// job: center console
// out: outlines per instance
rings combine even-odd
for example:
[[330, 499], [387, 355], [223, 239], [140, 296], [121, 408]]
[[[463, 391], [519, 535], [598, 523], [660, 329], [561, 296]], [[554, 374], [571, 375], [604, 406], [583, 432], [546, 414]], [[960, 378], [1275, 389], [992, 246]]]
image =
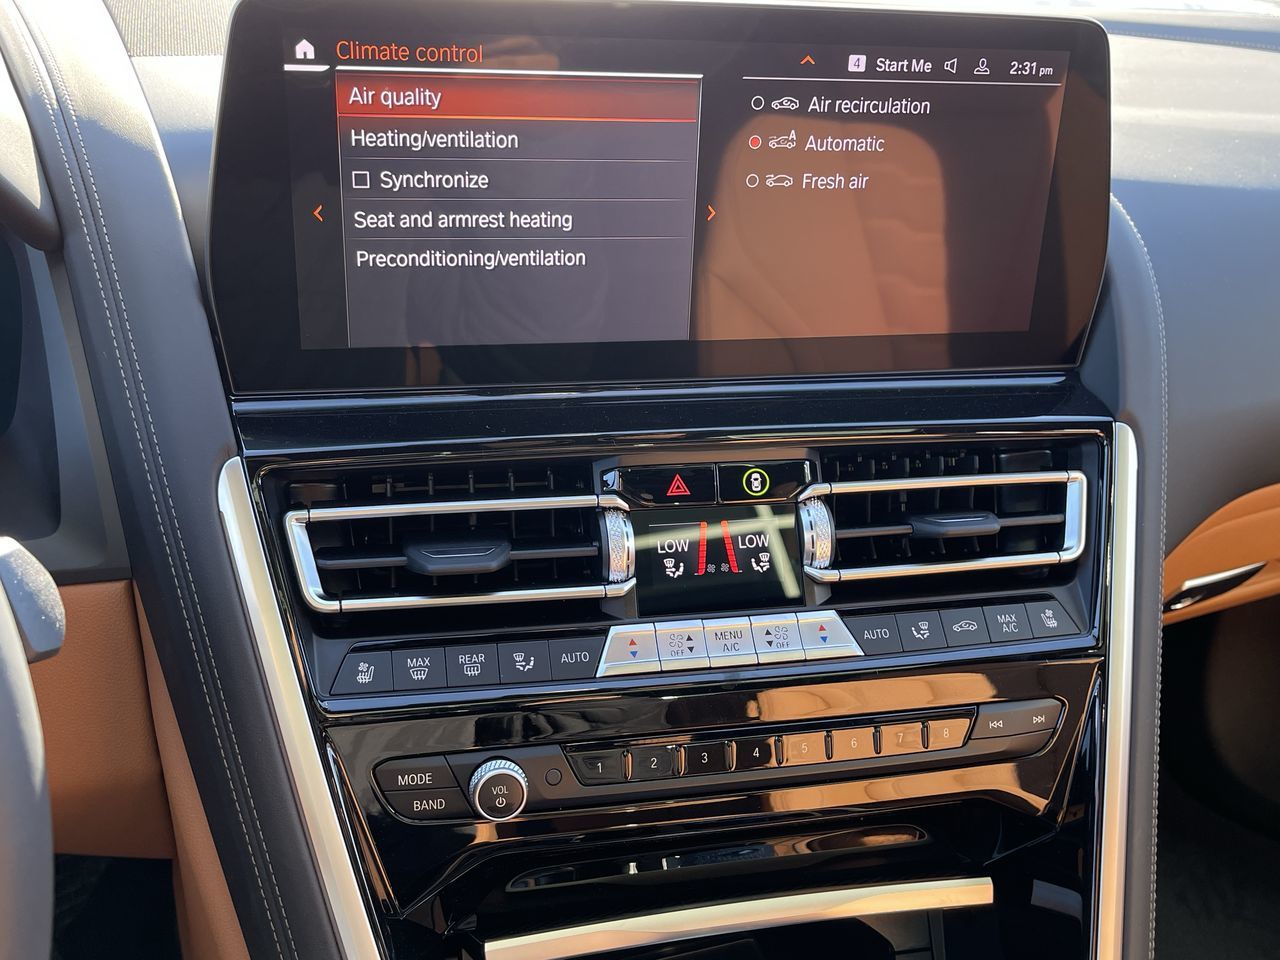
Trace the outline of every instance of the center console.
[[348, 954], [367, 957], [792, 956], [837, 937], [869, 957], [1107, 956], [1102, 933], [1116, 923], [1114, 803], [1133, 524], [1134, 441], [1076, 374], [1099, 292], [1106, 246], [1109, 123], [1106, 37], [1092, 22], [701, 3], [371, 3], [357, 7], [244, 0], [235, 13], [226, 65], [210, 221], [210, 278], [225, 375], [243, 450], [224, 472], [220, 503], [308, 833]]

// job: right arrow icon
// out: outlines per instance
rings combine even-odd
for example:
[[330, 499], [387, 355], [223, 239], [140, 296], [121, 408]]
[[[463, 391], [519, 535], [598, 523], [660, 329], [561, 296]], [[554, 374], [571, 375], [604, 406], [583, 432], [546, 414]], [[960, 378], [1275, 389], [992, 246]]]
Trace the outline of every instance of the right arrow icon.
[[707, 213], [706, 220], [711, 221], [715, 217], [717, 212], [713, 206], [708, 203], [707, 206]]

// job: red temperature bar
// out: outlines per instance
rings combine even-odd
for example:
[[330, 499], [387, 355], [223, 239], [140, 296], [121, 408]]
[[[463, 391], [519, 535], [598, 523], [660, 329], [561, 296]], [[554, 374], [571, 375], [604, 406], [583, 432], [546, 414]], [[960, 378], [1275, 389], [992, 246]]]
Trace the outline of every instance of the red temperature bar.
[[699, 102], [699, 82], [695, 79], [665, 78], [517, 76], [468, 72], [464, 74], [384, 74], [338, 71], [335, 77], [338, 116], [351, 117], [385, 117], [461, 119], [638, 122], [696, 122]]

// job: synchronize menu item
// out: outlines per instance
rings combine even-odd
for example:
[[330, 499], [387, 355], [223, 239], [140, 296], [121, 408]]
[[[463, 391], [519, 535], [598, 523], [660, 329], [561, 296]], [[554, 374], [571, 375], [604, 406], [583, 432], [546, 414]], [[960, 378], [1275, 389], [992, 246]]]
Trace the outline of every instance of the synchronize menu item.
[[453, 345], [679, 340], [688, 337], [698, 145], [700, 81], [697, 77], [464, 71], [384, 72], [345, 69], [335, 75], [350, 341], [352, 346]]

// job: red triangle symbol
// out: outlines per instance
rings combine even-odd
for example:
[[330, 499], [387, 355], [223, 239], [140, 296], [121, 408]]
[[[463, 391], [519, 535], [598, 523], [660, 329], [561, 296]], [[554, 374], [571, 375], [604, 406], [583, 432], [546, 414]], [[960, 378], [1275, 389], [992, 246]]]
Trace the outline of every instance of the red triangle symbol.
[[670, 497], [688, 496], [690, 493], [689, 489], [678, 472], [674, 477], [670, 485], [666, 495]]
[[635, 646], [637, 645], [637, 641], [635, 639], [631, 639], [628, 645], [631, 646]]

